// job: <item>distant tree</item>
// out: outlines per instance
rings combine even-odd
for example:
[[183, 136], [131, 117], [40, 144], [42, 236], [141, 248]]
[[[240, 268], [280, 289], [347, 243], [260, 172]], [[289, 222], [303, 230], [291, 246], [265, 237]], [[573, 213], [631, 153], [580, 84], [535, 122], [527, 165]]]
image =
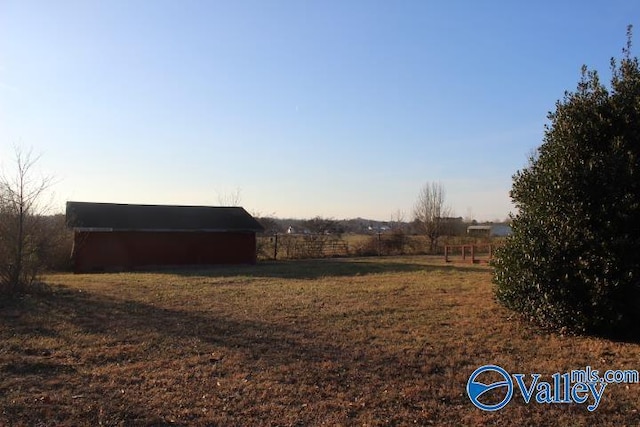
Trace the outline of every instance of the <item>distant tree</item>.
[[401, 254], [405, 254], [405, 246], [407, 242], [407, 225], [405, 222], [405, 212], [399, 209], [393, 214], [392, 214], [389, 222], [389, 226], [391, 230], [391, 234], [384, 240], [386, 251], [390, 254], [396, 253]]
[[414, 208], [414, 223], [419, 233], [425, 235], [429, 241], [429, 252], [434, 253], [437, 248], [438, 239], [442, 236], [445, 229], [447, 219], [451, 214], [451, 210], [446, 204], [444, 186], [438, 182], [429, 182], [424, 184], [419, 193]]
[[515, 174], [510, 194], [519, 212], [512, 219], [512, 233], [496, 254], [494, 279], [498, 299], [505, 305], [544, 326], [588, 333], [625, 334], [640, 332], [640, 69], [637, 58], [630, 57], [631, 33], [629, 28], [627, 45], [621, 62], [611, 59], [612, 75], [610, 90], [601, 84], [597, 72], [583, 67], [582, 77], [574, 93], [566, 92], [563, 100], [557, 102], [555, 112], [549, 113], [550, 124], [546, 129], [543, 143], [531, 158], [528, 166]]
[[274, 234], [284, 232], [283, 228], [276, 219], [272, 216], [263, 216], [254, 214], [253, 215], [260, 224], [264, 229], [264, 234]]
[[304, 222], [304, 226], [311, 232], [317, 234], [340, 234], [344, 231], [339, 222], [332, 218], [325, 218], [318, 216]]
[[24, 153], [21, 149], [15, 148], [15, 173], [0, 175], [0, 288], [7, 293], [13, 293], [23, 291], [36, 280], [38, 275], [47, 263], [46, 255], [51, 242], [47, 218], [43, 216], [44, 210], [42, 199], [52, 183], [51, 177], [37, 177], [34, 168], [38, 158], [33, 156], [30, 152]]
[[473, 219], [473, 212], [471, 208], [472, 207], [468, 207], [466, 216], [464, 218], [464, 223], [468, 224], [472, 223]]
[[233, 192], [227, 193], [218, 193], [217, 196], [218, 205], [221, 206], [236, 207], [241, 205], [242, 196], [240, 188], [236, 188]]
[[391, 216], [389, 223], [390, 228], [393, 230], [397, 230], [399, 229], [404, 231], [405, 227], [406, 227], [405, 218], [405, 213], [402, 209], [397, 209]]

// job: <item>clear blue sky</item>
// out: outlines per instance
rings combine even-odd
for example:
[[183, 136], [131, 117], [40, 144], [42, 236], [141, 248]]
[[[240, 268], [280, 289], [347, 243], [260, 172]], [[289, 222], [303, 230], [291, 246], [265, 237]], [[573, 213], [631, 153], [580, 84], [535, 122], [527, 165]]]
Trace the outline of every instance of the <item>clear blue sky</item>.
[[620, 56], [628, 23], [640, 28], [640, 1], [386, 1], [101, 0], [54, 1], [0, 0], [0, 163], [8, 171], [13, 144], [31, 148], [42, 155], [38, 168], [56, 177], [54, 209], [62, 211], [66, 200], [136, 203], [217, 205], [220, 197], [241, 189], [241, 203], [248, 211], [285, 217], [366, 217], [385, 220], [400, 208], [408, 218], [420, 186], [427, 181], [442, 181], [455, 214], [488, 220], [505, 218], [512, 208], [508, 195], [513, 173], [526, 164], [528, 153], [541, 143], [547, 113], [564, 92], [576, 88], [582, 63], [599, 70], [605, 82], [609, 76], [609, 58]]

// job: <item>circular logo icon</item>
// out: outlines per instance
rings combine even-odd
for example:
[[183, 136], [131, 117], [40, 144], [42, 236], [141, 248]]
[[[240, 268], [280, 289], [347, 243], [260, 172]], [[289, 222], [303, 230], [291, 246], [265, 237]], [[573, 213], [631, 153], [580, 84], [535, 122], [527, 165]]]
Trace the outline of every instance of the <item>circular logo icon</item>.
[[[467, 385], [467, 393], [472, 403], [477, 407], [485, 411], [495, 411], [501, 409], [511, 400], [513, 393], [513, 382], [508, 372], [499, 366], [493, 365], [484, 365], [473, 372], [469, 378]], [[483, 403], [479, 400], [487, 391], [504, 387], [506, 391], [504, 398], [497, 403]], [[486, 384], [476, 379], [485, 372], [496, 372], [504, 379], [490, 384]]]

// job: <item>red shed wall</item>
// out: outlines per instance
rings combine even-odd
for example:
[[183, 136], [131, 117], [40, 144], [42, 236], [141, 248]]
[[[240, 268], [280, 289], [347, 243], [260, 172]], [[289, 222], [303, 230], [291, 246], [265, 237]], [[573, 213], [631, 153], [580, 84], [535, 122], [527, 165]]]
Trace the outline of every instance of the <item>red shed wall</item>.
[[133, 232], [76, 232], [74, 238], [74, 268], [76, 272], [83, 272], [133, 269], [148, 266], [233, 264], [256, 263], [256, 242], [255, 233], [190, 232]]

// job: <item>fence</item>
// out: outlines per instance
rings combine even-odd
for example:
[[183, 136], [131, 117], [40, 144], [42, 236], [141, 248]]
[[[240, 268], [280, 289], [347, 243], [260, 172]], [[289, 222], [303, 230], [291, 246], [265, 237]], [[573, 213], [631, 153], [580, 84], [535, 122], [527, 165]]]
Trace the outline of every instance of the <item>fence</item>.
[[474, 244], [472, 245], [446, 245], [444, 248], [444, 254], [445, 262], [455, 262], [478, 263], [488, 263], [492, 259], [496, 246], [492, 244]]
[[258, 257], [264, 259], [295, 259], [312, 258], [335, 257], [345, 257], [351, 255], [348, 242], [336, 236], [319, 234], [299, 235], [278, 234], [271, 236], [258, 237]]
[[[429, 240], [425, 236], [391, 233], [355, 234], [332, 235], [328, 234], [288, 234], [258, 235], [257, 240], [257, 255], [260, 260], [315, 258], [332, 257], [369, 256], [420, 255], [428, 254], [441, 256], [448, 250], [445, 258], [448, 262], [455, 261], [456, 257], [466, 262], [482, 262], [482, 259], [491, 257], [484, 254], [491, 241], [496, 248], [497, 239], [458, 237], [444, 237], [435, 252], [429, 252]], [[462, 246], [466, 247], [464, 255], [461, 251]], [[472, 252], [474, 261], [468, 259]], [[475, 246], [473, 250], [468, 247]]]

